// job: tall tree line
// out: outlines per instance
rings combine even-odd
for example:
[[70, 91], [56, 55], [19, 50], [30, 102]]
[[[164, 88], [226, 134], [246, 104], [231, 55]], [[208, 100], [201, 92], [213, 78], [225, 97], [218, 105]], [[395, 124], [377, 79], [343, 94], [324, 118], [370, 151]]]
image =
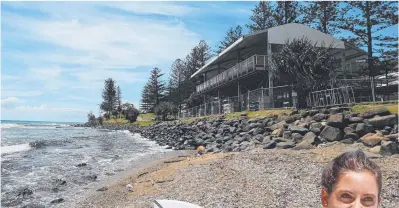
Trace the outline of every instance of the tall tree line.
[[190, 98], [190, 95], [195, 91], [198, 79], [191, 79], [191, 75], [203, 66], [212, 56], [211, 48], [209, 46], [204, 40], [201, 40], [197, 46], [193, 47], [188, 55], [183, 59], [176, 59], [172, 65], [169, 79], [166, 85], [162, 76], [164, 75], [159, 69], [155, 68], [152, 71], [148, 82], [143, 88], [141, 96], [141, 108], [152, 112], [156, 106], [160, 104], [161, 101], [167, 101], [180, 106], [181, 103], [187, 103]]
[[[375, 55], [379, 54], [381, 59], [396, 57], [396, 63], [398, 55], [397, 44], [398, 37], [393, 34], [384, 34], [378, 33], [382, 30], [398, 23], [398, 2], [387, 2], [375, 1], [371, 2], [361, 1], [349, 2], [321, 1], [307, 1], [303, 2], [293, 1], [280, 1], [276, 2], [266, 1], [261, 1], [255, 5], [249, 18], [249, 23], [245, 25], [247, 29], [250, 33], [289, 23], [298, 23], [305, 24], [322, 32], [347, 41], [354, 44], [359, 47], [366, 48], [370, 60]], [[148, 104], [152, 108], [158, 104], [160, 100], [165, 100], [176, 104], [185, 103], [189, 105], [194, 105], [196, 99], [192, 95], [196, 86], [202, 77], [197, 77], [191, 80], [191, 75], [204, 65], [213, 55], [207, 43], [202, 39], [199, 44], [192, 49], [184, 59], [179, 58], [175, 60], [171, 67], [168, 82], [160, 87], [155, 87], [154, 82], [145, 86], [142, 92], [142, 103]], [[243, 28], [239, 25], [228, 28], [225, 35], [216, 47], [216, 52], [219, 53], [243, 36]], [[159, 83], [163, 82], [161, 77], [158, 77]], [[369, 63], [369, 69], [372, 69], [372, 63]]]

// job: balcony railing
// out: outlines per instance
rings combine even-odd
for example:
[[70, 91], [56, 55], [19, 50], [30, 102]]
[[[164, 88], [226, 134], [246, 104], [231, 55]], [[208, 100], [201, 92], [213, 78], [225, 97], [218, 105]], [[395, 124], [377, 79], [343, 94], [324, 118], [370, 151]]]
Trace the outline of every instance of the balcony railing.
[[225, 71], [215, 76], [201, 84], [196, 87], [196, 91], [198, 92], [202, 92], [211, 88], [215, 87], [232, 80], [239, 78], [248, 74], [256, 70], [266, 70], [267, 64], [268, 63], [266, 55], [255, 55], [237, 64]]

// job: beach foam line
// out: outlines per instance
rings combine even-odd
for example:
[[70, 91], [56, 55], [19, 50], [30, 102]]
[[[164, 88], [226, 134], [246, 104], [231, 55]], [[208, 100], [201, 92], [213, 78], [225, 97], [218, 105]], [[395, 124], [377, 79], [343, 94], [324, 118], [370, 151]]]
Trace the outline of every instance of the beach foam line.
[[31, 145], [30, 147], [29, 143], [25, 143], [25, 144], [12, 145], [8, 146], [3, 146], [0, 148], [1, 154], [8, 154], [17, 152], [26, 151], [30, 150], [31, 149]]

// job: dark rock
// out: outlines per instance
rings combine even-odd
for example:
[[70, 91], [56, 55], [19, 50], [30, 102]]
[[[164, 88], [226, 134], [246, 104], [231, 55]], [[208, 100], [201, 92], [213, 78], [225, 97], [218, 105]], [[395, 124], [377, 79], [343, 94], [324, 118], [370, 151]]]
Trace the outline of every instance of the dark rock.
[[324, 126], [319, 122], [314, 122], [316, 123], [311, 123], [310, 126], [310, 128], [319, 128], [320, 129]]
[[294, 147], [295, 150], [306, 149], [311, 149], [320, 144], [321, 142], [319, 138], [312, 132], [309, 132], [305, 134], [301, 142]]
[[361, 117], [350, 117], [349, 119], [349, 123], [362, 123], [364, 119]]
[[312, 116], [317, 114], [318, 113], [320, 112], [317, 110], [309, 110], [309, 116]]
[[321, 138], [326, 140], [330, 142], [337, 141], [338, 141], [342, 140], [343, 136], [343, 131], [340, 129], [335, 127], [327, 126], [326, 126], [320, 134], [320, 136]]
[[272, 140], [267, 140], [269, 141], [263, 142], [263, 149], [272, 149], [276, 147], [276, 142]]
[[385, 130], [389, 132], [391, 132], [393, 128], [389, 126], [385, 126], [383, 130]]
[[363, 136], [374, 131], [374, 130], [373, 126], [363, 123], [358, 123], [360, 124], [357, 124], [356, 128], [356, 132], [359, 136]]
[[352, 123], [354, 124], [350, 124], [347, 126], [355, 130], [358, 124], [359, 123]]
[[302, 118], [307, 118], [305, 117], [309, 116], [309, 111], [302, 111], [304, 112], [300, 112], [302, 113], [300, 114]]
[[293, 133], [298, 133], [302, 135], [306, 134], [306, 133], [310, 131], [306, 128], [298, 126], [294, 126], [292, 125], [288, 127], [289, 128], [287, 129]]
[[344, 128], [345, 124], [344, 123], [344, 116], [341, 114], [333, 114], [332, 116], [331, 114], [327, 121], [327, 125], [330, 126], [338, 128]]
[[348, 139], [343, 139], [341, 142], [345, 144], [352, 144], [355, 142], [350, 138], [346, 138]]
[[291, 133], [292, 135], [291, 131], [284, 131], [283, 134], [283, 138], [287, 139], [291, 138]]
[[19, 190], [17, 194], [17, 196], [21, 196], [23, 197], [28, 196], [33, 194], [33, 191], [31, 189], [27, 188], [22, 188], [24, 189]]
[[82, 167], [87, 166], [87, 163], [81, 163], [77, 165], [75, 166], [77, 167]]
[[378, 108], [376, 109], [370, 110], [363, 114], [362, 117], [365, 118], [372, 118], [377, 115], [382, 116], [390, 115], [391, 113], [385, 108]]
[[319, 113], [318, 113], [311, 118], [317, 122], [319, 122], [326, 118], [325, 114]]
[[399, 154], [399, 146], [395, 143], [391, 141], [386, 141], [388, 142], [383, 142], [380, 149], [380, 154], [389, 156], [395, 154]]
[[67, 182], [64, 180], [60, 179], [56, 179], [55, 181], [55, 185], [58, 186], [66, 185]]
[[64, 202], [64, 199], [62, 198], [58, 198], [58, 199], [53, 200], [49, 203], [53, 204], [56, 204]]
[[98, 178], [97, 177], [96, 175], [89, 175], [84, 177], [88, 180], [94, 181]]
[[303, 137], [301, 134], [297, 133], [293, 133], [292, 136], [292, 141], [296, 143], [298, 143], [302, 141]]
[[291, 140], [289, 140], [281, 137], [276, 137], [271, 140], [275, 141], [277, 143], [283, 142], [287, 142]]
[[360, 137], [355, 133], [349, 133], [345, 134], [343, 139], [351, 139], [355, 141], [357, 141]]
[[97, 189], [97, 191], [107, 191], [109, 189], [107, 187], [104, 187]]
[[266, 136], [264, 137], [262, 142], [264, 143], [272, 140], [272, 137], [270, 136]]
[[319, 135], [321, 131], [319, 128], [312, 127], [311, 126], [310, 131], [316, 134], [317, 135]]
[[384, 129], [380, 131], [382, 132], [381, 133], [384, 135], [389, 135], [390, 133], [390, 132]]
[[229, 129], [230, 133], [232, 133], [236, 132], [236, 127], [230, 127]]
[[286, 141], [288, 142], [281, 142], [276, 144], [276, 148], [281, 149], [287, 149], [295, 147], [295, 143], [291, 141]]
[[396, 115], [388, 115], [386, 116], [377, 117], [370, 119], [369, 120], [369, 124], [376, 128], [384, 128], [386, 126], [392, 126], [396, 124], [397, 124], [398, 120]]

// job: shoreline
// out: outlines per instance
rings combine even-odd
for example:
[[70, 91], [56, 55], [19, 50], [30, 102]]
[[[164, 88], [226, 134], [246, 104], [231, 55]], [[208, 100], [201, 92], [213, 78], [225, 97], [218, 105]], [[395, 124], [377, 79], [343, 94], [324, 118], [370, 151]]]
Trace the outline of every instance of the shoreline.
[[[100, 192], [96, 191], [84, 200], [77, 204], [77, 207], [152, 207], [152, 201], [156, 199], [171, 199], [184, 201], [204, 207], [316, 207], [320, 206], [319, 198], [320, 190], [319, 180], [322, 169], [327, 162], [344, 151], [362, 148], [358, 146], [336, 143], [328, 146], [309, 150], [288, 150], [278, 149], [264, 150], [259, 148], [246, 152], [213, 153], [207, 154], [202, 157], [185, 157], [172, 156], [153, 161], [146, 166], [129, 171], [126, 175], [107, 184], [108, 190]], [[399, 155], [388, 157], [382, 157], [371, 154], [372, 158], [381, 168], [383, 172], [383, 184], [382, 203], [383, 207], [399, 207], [399, 170], [394, 166], [399, 163]], [[133, 186], [134, 192], [128, 192], [126, 186], [129, 182]], [[175, 161], [168, 163], [164, 163], [171, 160]]]
[[130, 167], [124, 170], [95, 183], [92, 183], [82, 188], [85, 190], [84, 196], [79, 199], [78, 202], [72, 203], [62, 203], [58, 205], [63, 206], [73, 206], [77, 207], [87, 199], [94, 195], [97, 195], [101, 192], [97, 190], [114, 184], [119, 181], [126, 179], [132, 176], [132, 173], [137, 173], [143, 170], [150, 168], [156, 167], [158, 163], [162, 163], [165, 160], [177, 157], [188, 156], [192, 155], [192, 152], [185, 150], [179, 150], [181, 151], [176, 151], [158, 152], [149, 154], [141, 157], [133, 162]]

